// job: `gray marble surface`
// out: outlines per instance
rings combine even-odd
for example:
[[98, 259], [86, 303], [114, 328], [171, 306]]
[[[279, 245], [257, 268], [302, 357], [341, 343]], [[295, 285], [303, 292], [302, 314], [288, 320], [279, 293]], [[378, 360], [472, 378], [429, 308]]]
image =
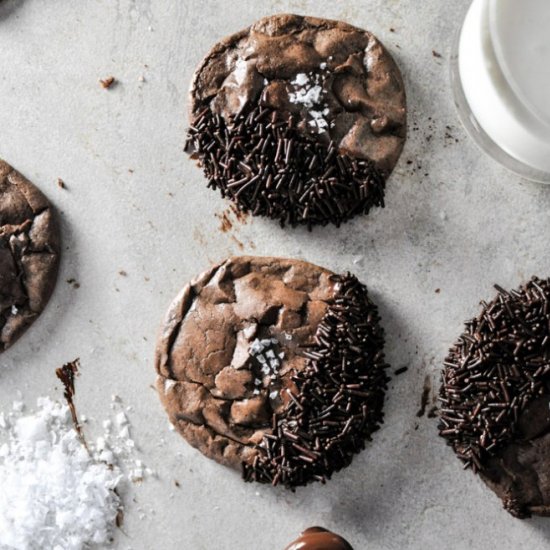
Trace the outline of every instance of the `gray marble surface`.
[[[517, 521], [503, 511], [499, 501], [470, 473], [465, 471], [437, 436], [436, 420], [417, 416], [425, 381], [435, 387], [445, 351], [459, 332], [463, 321], [477, 312], [479, 299], [493, 296], [492, 283], [515, 287], [532, 274], [549, 275], [550, 188], [520, 181], [481, 154], [460, 128], [451, 97], [448, 65], [452, 41], [469, 2], [465, 0], [236, 0], [230, 3], [219, 0], [0, 0], [0, 155], [40, 186], [56, 205], [62, 216], [64, 254], [59, 282], [47, 311], [18, 344], [0, 357], [0, 404], [5, 409], [19, 392], [30, 405], [38, 395], [62, 395], [52, 371], [62, 363], [80, 356], [83, 374], [78, 382], [78, 408], [91, 419], [86, 429], [92, 435], [99, 430], [98, 421], [108, 415], [112, 393], [131, 406], [131, 428], [143, 461], [158, 472], [158, 477], [127, 490], [125, 528], [116, 535], [115, 547], [126, 549], [282, 549], [302, 528], [318, 523], [343, 533], [358, 550], [405, 549], [544, 549], [550, 545], [550, 520]], [[386, 405], [386, 422], [365, 452], [326, 486], [312, 486], [292, 494], [281, 489], [243, 484], [238, 475], [204, 458], [171, 431], [152, 386], [155, 376], [152, 362], [156, 330], [170, 300], [189, 278], [225, 256], [244, 253], [304, 258], [337, 271], [353, 270], [367, 283], [380, 307], [387, 333], [387, 355], [393, 370], [406, 365], [408, 372], [392, 379]], [[387, 187], [387, 207], [337, 229], [281, 230], [275, 223], [254, 219], [222, 233], [219, 222], [228, 205], [205, 187], [201, 174], [182, 152], [186, 119], [186, 91], [194, 67], [215, 41], [267, 14], [285, 11], [338, 18], [374, 31], [395, 55], [403, 71], [408, 91], [410, 132], [404, 153]], [[106, 92], [97, 80], [113, 74], [120, 83]], [[65, 281], [73, 277], [81, 284], [77, 290]], [[67, 190], [56, 187], [58, 176], [66, 182]]]

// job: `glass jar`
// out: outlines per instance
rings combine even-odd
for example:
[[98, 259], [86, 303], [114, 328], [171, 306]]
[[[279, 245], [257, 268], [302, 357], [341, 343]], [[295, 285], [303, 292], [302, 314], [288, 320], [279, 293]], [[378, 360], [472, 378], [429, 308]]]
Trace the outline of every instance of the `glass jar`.
[[451, 60], [451, 74], [454, 97], [461, 120], [467, 131], [481, 149], [510, 170], [527, 179], [550, 184], [550, 0], [473, 0], [456, 40]]

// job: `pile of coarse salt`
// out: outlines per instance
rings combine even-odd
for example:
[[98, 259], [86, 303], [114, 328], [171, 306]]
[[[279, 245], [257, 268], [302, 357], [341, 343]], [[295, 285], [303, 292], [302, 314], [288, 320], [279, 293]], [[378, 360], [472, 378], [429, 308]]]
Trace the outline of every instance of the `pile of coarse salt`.
[[[326, 103], [322, 102], [325, 94], [322, 84], [324, 79], [323, 75], [317, 72], [311, 72], [309, 73], [298, 73], [290, 83], [292, 88], [288, 95], [291, 103], [304, 105], [308, 110], [308, 114], [312, 120], [307, 121], [310, 126], [316, 128], [318, 133], [326, 132], [329, 124], [326, 118], [330, 111]], [[321, 62], [320, 68], [325, 71], [327, 64]]]
[[[264, 380], [268, 380], [268, 386], [270, 386], [276, 381], [281, 363], [284, 358], [284, 352], [276, 353], [276, 346], [280, 343], [274, 338], [268, 338], [266, 339], [255, 339], [251, 344], [249, 351], [250, 355], [254, 357], [260, 365], [261, 372], [264, 376]], [[255, 395], [260, 395], [260, 387], [264, 386], [264, 381], [257, 377], [254, 382], [255, 386], [253, 393]], [[278, 390], [272, 390], [269, 395], [270, 399], [275, 399], [278, 394]]]
[[118, 516], [122, 511], [122, 502], [117, 490], [128, 479], [144, 476], [145, 470], [140, 462], [131, 459], [133, 444], [126, 425], [116, 434], [106, 429], [95, 445], [85, 445], [74, 427], [69, 407], [54, 401], [47, 397], [37, 399], [37, 409], [25, 415], [22, 402], [14, 402], [11, 412], [0, 412], [0, 550], [34, 550], [42, 549], [65, 550], [78, 550], [108, 545], [112, 539]]

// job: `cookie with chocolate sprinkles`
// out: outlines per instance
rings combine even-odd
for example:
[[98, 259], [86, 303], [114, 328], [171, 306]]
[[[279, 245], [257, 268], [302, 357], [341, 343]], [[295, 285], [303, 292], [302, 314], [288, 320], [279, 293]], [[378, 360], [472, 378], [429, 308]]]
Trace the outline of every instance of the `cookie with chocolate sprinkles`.
[[54, 288], [57, 276], [60, 248], [59, 230], [52, 207], [44, 195], [30, 182], [5, 162], [0, 159], [0, 353], [12, 345], [34, 321], [44, 309]]
[[400, 156], [406, 136], [406, 102], [403, 81], [395, 61], [376, 37], [370, 33], [342, 22], [294, 15], [278, 15], [265, 18], [216, 44], [197, 69], [191, 85], [190, 125], [185, 149], [202, 167], [210, 188], [217, 189], [244, 211], [278, 220], [283, 225], [339, 225], [356, 215], [384, 205], [385, 183]]
[[333, 473], [348, 466], [383, 421], [382, 409], [387, 382], [383, 331], [376, 306], [370, 300], [366, 287], [351, 274], [337, 275], [325, 269], [302, 261], [259, 257], [236, 257], [227, 260], [202, 274], [185, 287], [172, 304], [165, 318], [157, 345], [156, 362], [158, 392], [172, 424], [188, 442], [210, 458], [241, 471], [246, 481], [254, 481], [293, 488], [314, 481], [325, 482]]
[[495, 284], [498, 295], [489, 303], [482, 302], [481, 313], [466, 324], [465, 331], [451, 349], [445, 361], [439, 398], [441, 403], [439, 431], [467, 468], [471, 468], [502, 499], [505, 509], [517, 518], [525, 518], [533, 515], [550, 516], [550, 484], [548, 480], [550, 469], [550, 280], [534, 278], [518, 289], [507, 291]]

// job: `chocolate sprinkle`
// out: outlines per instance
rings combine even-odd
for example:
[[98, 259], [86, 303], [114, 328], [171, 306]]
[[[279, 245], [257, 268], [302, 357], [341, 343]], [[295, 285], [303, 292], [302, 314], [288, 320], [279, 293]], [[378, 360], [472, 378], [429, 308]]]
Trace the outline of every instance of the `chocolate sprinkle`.
[[368, 213], [373, 206], [384, 207], [385, 178], [370, 160], [354, 158], [338, 151], [333, 141], [327, 145], [305, 135], [297, 127], [298, 121], [294, 115], [284, 115], [273, 109], [259, 107], [239, 114], [227, 125], [222, 116], [215, 114], [207, 107], [197, 114], [189, 129], [186, 150], [194, 158], [198, 159], [208, 180], [208, 187], [221, 190], [221, 195], [234, 201], [240, 210], [278, 220], [283, 225], [324, 225], [331, 223], [337, 226], [360, 213]]
[[272, 415], [273, 432], [265, 436], [258, 448], [260, 452], [252, 464], [243, 464], [244, 480], [283, 485], [290, 489], [314, 481], [325, 482], [335, 472], [349, 465], [354, 455], [365, 448], [365, 440], [371, 440], [371, 434], [378, 429], [383, 420], [382, 408], [388, 380], [385, 371], [388, 366], [384, 361], [384, 333], [381, 326], [377, 308], [369, 299], [367, 289], [351, 274], [333, 277], [336, 284], [335, 295], [316, 331], [315, 343], [303, 353], [309, 359], [305, 369], [292, 378], [297, 388], [295, 393], [288, 391], [289, 402], [283, 413]]
[[466, 323], [466, 330], [451, 349], [445, 361], [439, 400], [441, 404], [440, 413], [439, 432], [453, 448], [458, 457], [475, 472], [484, 468], [485, 461], [513, 439], [517, 432], [518, 418], [530, 403], [547, 392], [546, 385], [550, 378], [550, 279], [543, 280], [534, 278], [518, 290], [507, 291], [495, 284], [498, 296], [489, 304], [482, 302], [483, 309], [476, 318]]

